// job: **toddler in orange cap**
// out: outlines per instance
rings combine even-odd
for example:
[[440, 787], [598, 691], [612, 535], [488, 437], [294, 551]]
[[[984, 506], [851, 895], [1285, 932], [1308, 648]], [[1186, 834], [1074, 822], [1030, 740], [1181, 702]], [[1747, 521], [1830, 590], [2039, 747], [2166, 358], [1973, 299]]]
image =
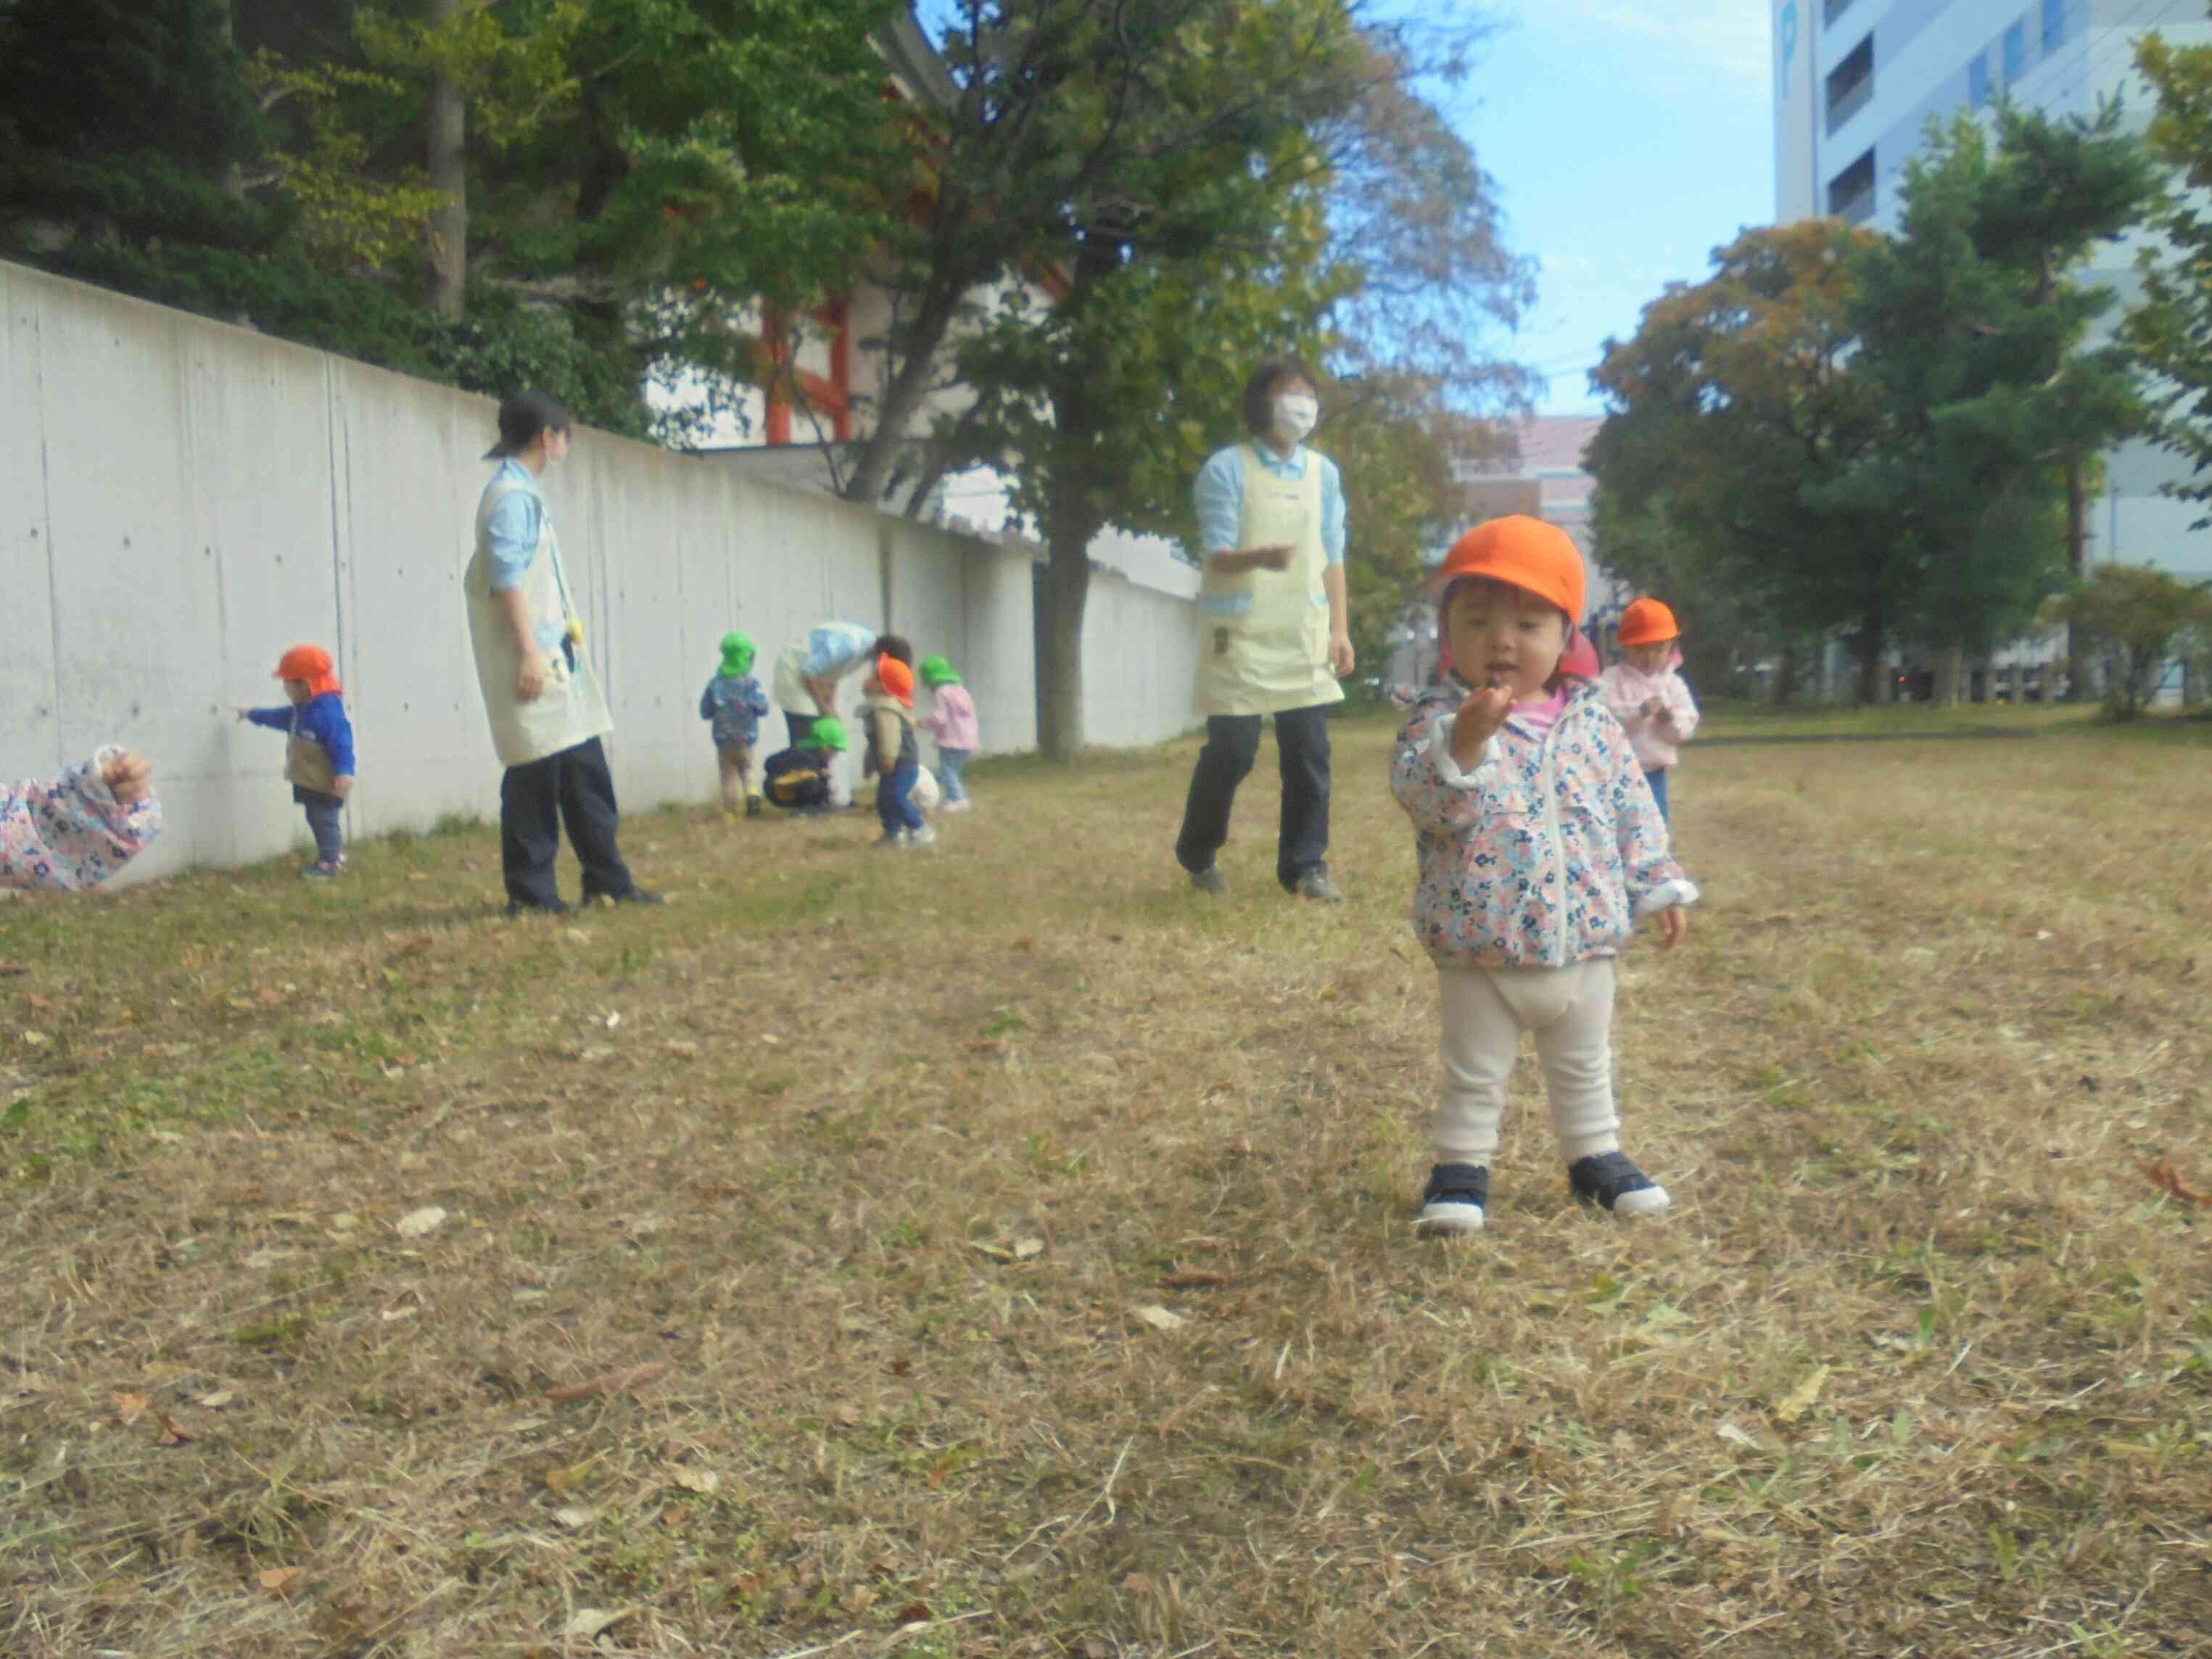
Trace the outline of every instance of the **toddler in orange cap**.
[[1668, 817], [1668, 772], [1680, 761], [1680, 744], [1691, 739], [1700, 718], [1693, 696], [1678, 672], [1680, 628], [1670, 608], [1655, 598], [1644, 598], [1632, 602], [1623, 613], [1619, 633], [1626, 659], [1605, 670], [1598, 683], [1605, 701], [1628, 732], [1638, 759], [1663, 817]]
[[936, 838], [913, 796], [920, 771], [920, 751], [912, 715], [915, 681], [911, 665], [887, 653], [878, 657], [863, 687], [866, 700], [866, 745], [862, 775], [878, 777], [877, 808], [884, 832], [878, 844], [884, 848], [930, 845]]
[[292, 783], [295, 802], [303, 806], [317, 848], [317, 860], [301, 872], [309, 879], [331, 880], [347, 869], [341, 814], [354, 783], [356, 760], [353, 732], [331, 654], [320, 646], [302, 643], [284, 653], [276, 670], [289, 702], [283, 706], [263, 708], [235, 707], [238, 719], [287, 733], [289, 741], [284, 776]]
[[1562, 671], [1584, 609], [1586, 579], [1579, 549], [1555, 526], [1517, 515], [1478, 525], [1453, 547], [1437, 576], [1440, 631], [1449, 644], [1453, 670], [1413, 707], [1393, 756], [1392, 789], [1417, 830], [1416, 932], [1438, 969], [1443, 1087], [1434, 1126], [1435, 1157], [1417, 1224], [1425, 1231], [1460, 1235], [1482, 1230], [1489, 1210], [1489, 1166], [1498, 1149], [1507, 1085], [1524, 1032], [1533, 1031], [1572, 1194], [1620, 1215], [1657, 1213], [1671, 1200], [1620, 1149], [1610, 1041], [1616, 955], [1640, 920], [1656, 917], [1667, 949], [1680, 942], [1697, 890], [1671, 856], [1666, 826], [1620, 726], [1590, 683]]

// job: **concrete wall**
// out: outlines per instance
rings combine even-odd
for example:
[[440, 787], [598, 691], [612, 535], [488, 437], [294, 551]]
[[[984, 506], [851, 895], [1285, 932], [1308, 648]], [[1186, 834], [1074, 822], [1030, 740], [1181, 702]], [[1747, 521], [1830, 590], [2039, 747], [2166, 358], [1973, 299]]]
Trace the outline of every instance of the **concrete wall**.
[[[349, 815], [354, 836], [430, 824], [448, 812], [495, 816], [498, 773], [483, 715], [459, 589], [494, 423], [490, 401], [3, 263], [0, 269], [0, 574], [9, 603], [0, 622], [0, 761], [15, 777], [64, 765], [113, 740], [153, 757], [170, 826], [135, 874], [270, 857], [295, 844], [302, 828], [281, 779], [282, 738], [230, 720], [231, 704], [280, 701], [270, 670], [289, 643], [319, 640], [337, 654], [357, 729], [362, 770]], [[618, 727], [611, 748], [619, 791], [629, 807], [713, 797], [714, 763], [696, 703], [726, 629], [750, 631], [765, 662], [813, 623], [835, 615], [894, 628], [959, 664], [979, 707], [987, 752], [1036, 744], [1031, 570], [1027, 554], [871, 512], [824, 495], [738, 478], [707, 463], [593, 432], [578, 431], [568, 464], [548, 476], [546, 493]], [[1096, 742], [1155, 742], [1185, 729], [1196, 627], [1188, 604], [1125, 584], [1097, 606], [1090, 637]]]

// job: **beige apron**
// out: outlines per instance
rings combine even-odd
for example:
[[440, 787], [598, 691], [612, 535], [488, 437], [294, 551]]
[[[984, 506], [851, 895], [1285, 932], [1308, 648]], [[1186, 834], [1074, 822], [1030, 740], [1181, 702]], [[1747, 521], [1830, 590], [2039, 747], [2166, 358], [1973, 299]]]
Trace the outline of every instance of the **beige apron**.
[[329, 753], [320, 743], [296, 731], [300, 710], [295, 708], [294, 729], [289, 738], [285, 778], [292, 785], [325, 794], [335, 794], [335, 775]]
[[1239, 546], [1247, 549], [1287, 542], [1296, 550], [1282, 573], [1261, 568], [1224, 575], [1208, 560], [1202, 576], [1200, 598], [1249, 596], [1250, 608], [1234, 617], [1201, 613], [1200, 656], [1194, 695], [1195, 711], [1207, 716], [1267, 714], [1338, 702], [1345, 694], [1328, 665], [1330, 616], [1324, 576], [1328, 562], [1322, 533], [1322, 465], [1309, 453], [1302, 478], [1282, 478], [1269, 469], [1255, 448], [1246, 454]]
[[547, 683], [538, 697], [526, 702], [516, 698], [515, 684], [522, 653], [499, 595], [492, 591], [489, 526], [499, 501], [522, 485], [512, 483], [486, 490], [476, 520], [476, 550], [465, 574], [464, 586], [478, 675], [495, 747], [502, 766], [515, 767], [563, 751], [612, 730], [612, 720], [582, 643], [550, 514], [542, 517], [538, 546], [520, 584], [534, 631], [540, 638], [547, 627], [564, 629], [568, 636], [546, 651]]

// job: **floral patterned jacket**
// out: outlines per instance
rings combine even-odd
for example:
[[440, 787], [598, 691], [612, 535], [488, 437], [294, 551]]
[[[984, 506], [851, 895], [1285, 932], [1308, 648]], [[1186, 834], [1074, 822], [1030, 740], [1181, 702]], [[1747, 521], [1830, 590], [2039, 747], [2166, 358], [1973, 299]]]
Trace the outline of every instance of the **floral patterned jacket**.
[[1556, 967], [1614, 955], [1640, 918], [1696, 899], [1698, 893], [1671, 855], [1667, 828], [1622, 728], [1594, 688], [1577, 682], [1555, 724], [1543, 734], [1515, 714], [1490, 738], [1477, 765], [1462, 772], [1449, 750], [1456, 710], [1471, 690], [1455, 674], [1414, 703], [1392, 761], [1392, 790], [1416, 828], [1419, 871], [1413, 915], [1417, 936], [1437, 965], [1459, 968]]
[[71, 767], [58, 779], [26, 780], [0, 792], [0, 886], [77, 890], [97, 884], [122, 867], [159, 833], [162, 818], [161, 804], [150, 796], [129, 807], [116, 800], [101, 775], [104, 765], [121, 750], [105, 747], [89, 761]]

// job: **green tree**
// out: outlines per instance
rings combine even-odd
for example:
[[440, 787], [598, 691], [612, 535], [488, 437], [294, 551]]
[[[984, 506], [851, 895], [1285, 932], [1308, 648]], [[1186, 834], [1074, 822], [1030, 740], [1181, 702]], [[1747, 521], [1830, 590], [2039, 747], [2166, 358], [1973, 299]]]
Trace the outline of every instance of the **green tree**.
[[2117, 671], [2107, 679], [2106, 706], [2115, 719], [2134, 719], [2142, 712], [2171, 659], [2203, 652], [2212, 634], [2212, 592], [2152, 567], [2112, 563], [2096, 566], [2047, 605], [2046, 613], [2054, 622], [2086, 629], [2111, 649]]
[[1715, 273], [1701, 284], [1674, 284], [1645, 309], [1638, 333], [1627, 342], [1609, 341], [1592, 380], [1610, 410], [1588, 453], [1595, 478], [1599, 558], [1610, 568], [1696, 612], [1723, 608], [1731, 622], [1784, 641], [1850, 626], [1862, 659], [1861, 696], [1872, 699], [1880, 659], [1917, 575], [1908, 553], [1870, 514], [1811, 505], [1816, 494], [1867, 463], [1883, 439], [1887, 416], [1869, 386], [1851, 373], [1857, 258], [1874, 246], [1875, 235], [1830, 220], [1749, 231], [1714, 253]]
[[1881, 444], [1863, 464], [1814, 493], [1813, 502], [1879, 520], [1920, 574], [1898, 618], [1906, 636], [1948, 652], [1954, 691], [1966, 653], [1985, 652], [2021, 632], [2081, 554], [2078, 541], [2069, 550], [2069, 495], [2080, 501], [2079, 469], [2143, 422], [2134, 369], [2124, 347], [2085, 343], [2093, 326], [2113, 303], [2110, 289], [2085, 286], [2075, 274], [2092, 246], [2133, 226], [2157, 192], [2156, 173], [2138, 143], [2119, 131], [2117, 108], [2086, 123], [2008, 106], [1999, 109], [1994, 137], [1964, 114], [1907, 165], [1899, 234], [1869, 243], [1856, 258], [1859, 288], [1850, 316], [1857, 343], [1850, 374], [1873, 390], [1886, 415]]
[[[2154, 378], [2158, 440], [2191, 463], [2195, 477], [2172, 488], [2175, 495], [2200, 503], [2212, 501], [2212, 212], [2206, 211], [2207, 192], [2212, 190], [2212, 45], [2174, 46], [2154, 31], [2136, 44], [2136, 65], [2152, 89], [2156, 105], [2144, 137], [2149, 150], [2183, 187], [2160, 203], [2149, 221], [2162, 242], [2138, 254], [2144, 298], [2126, 320], [2125, 337]], [[2212, 524], [2209, 514], [2196, 527]]]

